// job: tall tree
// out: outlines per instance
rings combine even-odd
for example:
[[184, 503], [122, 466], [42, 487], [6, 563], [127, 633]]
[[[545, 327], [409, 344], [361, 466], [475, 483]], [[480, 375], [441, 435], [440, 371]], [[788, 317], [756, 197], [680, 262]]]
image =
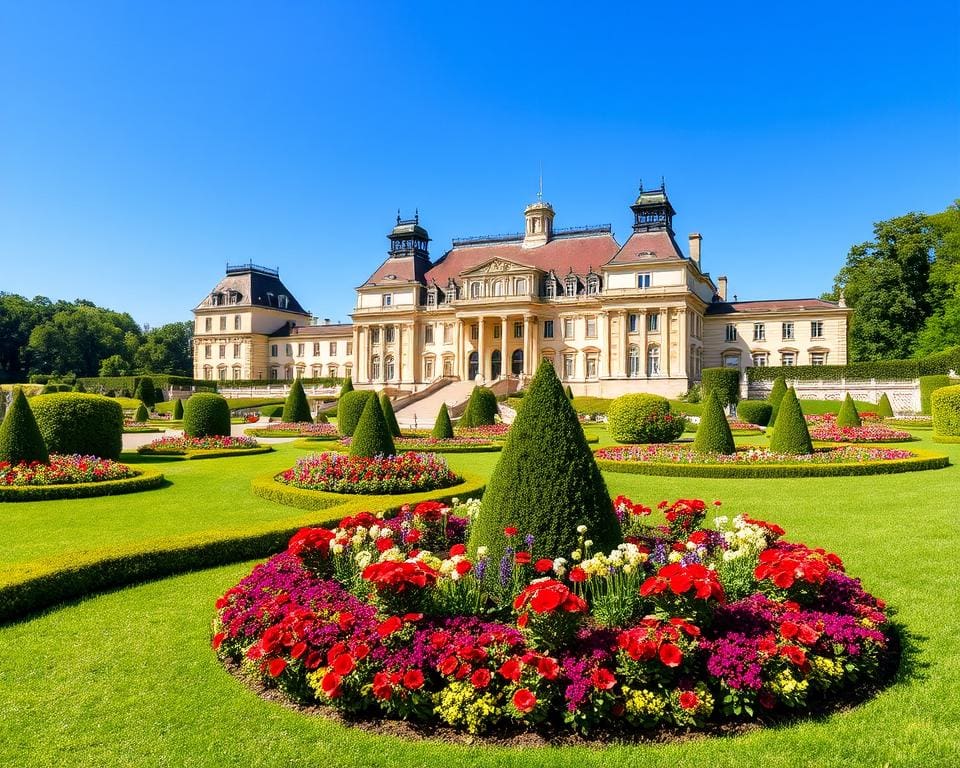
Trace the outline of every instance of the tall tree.
[[113, 355], [120, 355], [126, 360], [130, 359], [131, 347], [140, 337], [140, 330], [130, 315], [90, 306], [88, 302], [77, 302], [77, 306], [57, 312], [48, 320], [35, 327], [31, 332], [27, 350], [31, 363], [31, 371], [42, 373], [63, 373], [72, 372], [79, 376], [97, 376], [102, 360]]
[[931, 354], [949, 347], [960, 345], [960, 201], [956, 201], [944, 211], [928, 217], [934, 237], [934, 260], [930, 272], [928, 298], [932, 311], [917, 339], [916, 354], [920, 356]]
[[192, 347], [193, 323], [188, 321], [171, 323], [147, 331], [141, 344], [136, 350], [133, 357], [134, 367], [140, 373], [159, 373], [190, 376], [192, 369]]

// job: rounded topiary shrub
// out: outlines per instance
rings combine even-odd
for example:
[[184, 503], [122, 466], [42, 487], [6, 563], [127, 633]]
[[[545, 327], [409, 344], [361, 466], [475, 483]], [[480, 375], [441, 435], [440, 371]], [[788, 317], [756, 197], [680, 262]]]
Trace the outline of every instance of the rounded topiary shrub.
[[[528, 389], [524, 404], [510, 430], [502, 452], [483, 496], [481, 510], [471, 528], [468, 548], [475, 554], [480, 546], [487, 546], [491, 565], [487, 572], [494, 578], [507, 547], [520, 548], [528, 535], [533, 537], [537, 553], [542, 557], [568, 557], [579, 545], [577, 526], [586, 525], [586, 537], [594, 541], [594, 551], [607, 552], [622, 542], [621, 528], [605, 484], [575, 412], [551, 364], [542, 361]], [[518, 535], [510, 537], [504, 532], [506, 527], [517, 528]]]
[[228, 436], [231, 432], [230, 409], [226, 399], [218, 394], [206, 392], [199, 392], [192, 395], [187, 401], [184, 408], [183, 423], [184, 432], [187, 437]]
[[454, 437], [454, 434], [446, 403], [442, 403], [435, 421], [431, 436], [436, 439], [450, 439]]
[[888, 397], [886, 393], [883, 393], [877, 404], [877, 414], [882, 418], [894, 417], [894, 413]]
[[839, 427], [861, 427], [862, 423], [851, 395], [847, 393], [838, 413], [835, 424]]
[[736, 368], [719, 367], [715, 368], [706, 368], [702, 370], [702, 393], [705, 401], [711, 391], [716, 392], [721, 405], [725, 407], [736, 404], [739, 400], [740, 388], [740, 371]]
[[760, 400], [748, 400], [741, 400], [737, 406], [737, 414], [738, 418], [749, 423], [761, 426], [766, 426], [769, 422], [773, 411], [773, 407], [769, 402]]
[[122, 449], [123, 411], [119, 403], [101, 395], [70, 392], [36, 396], [30, 404], [49, 453], [92, 455], [108, 459], [118, 459]]
[[937, 389], [951, 385], [952, 381], [948, 375], [930, 375], [919, 377], [921, 408], [921, 413], [931, 415], [931, 395]]
[[776, 377], [770, 393], [768, 397], [768, 401], [772, 408], [771, 413], [767, 425], [772, 427], [775, 423], [780, 404], [787, 390], [786, 382], [784, 376]]
[[149, 413], [145, 405], [141, 403], [136, 410], [134, 417], [134, 421], [140, 423], [148, 421], [149, 417]]
[[620, 396], [611, 403], [607, 411], [610, 434], [617, 441], [623, 443], [666, 443], [677, 439], [683, 432], [687, 422], [682, 415], [672, 414], [669, 401], [665, 398], [654, 394], [635, 393]]
[[183, 407], [183, 403], [181, 399], [177, 398], [174, 403], [172, 414], [174, 420], [182, 420], [184, 411]]
[[380, 404], [375, 396], [366, 398], [362, 413], [353, 435], [350, 450], [350, 456], [371, 458], [379, 455], [388, 456], [396, 455], [396, 451], [392, 438], [389, 426], [385, 418]]
[[472, 391], [465, 410], [458, 425], [464, 427], [474, 427], [495, 424], [495, 418], [498, 413], [498, 405], [495, 393], [489, 388], [477, 386]]
[[770, 449], [773, 453], [804, 455], [812, 453], [813, 448], [808, 427], [802, 411], [800, 403], [793, 388], [789, 388], [782, 399], [777, 416], [777, 421], [770, 445]]
[[310, 407], [302, 385], [299, 379], [296, 379], [292, 385], [286, 399], [283, 409], [281, 421], [285, 423], [293, 423], [312, 422]]
[[707, 396], [701, 412], [701, 418], [693, 445], [694, 452], [704, 454], [719, 454], [728, 455], [736, 452], [735, 443], [719, 397], [715, 390], [711, 390]]
[[931, 398], [931, 405], [934, 436], [951, 437], [960, 436], [960, 385], [943, 387], [933, 392]]
[[138, 382], [135, 392], [134, 397], [142, 401], [148, 408], [154, 406], [156, 401], [156, 389], [152, 378], [144, 376]]
[[[28, 401], [21, 389], [17, 388], [14, 393], [13, 400], [0, 427], [0, 462], [8, 462], [13, 465], [23, 462], [35, 462], [47, 463], [49, 459], [47, 448]], [[0, 398], [5, 396], [0, 392]]]
[[401, 437], [401, 432], [391, 401], [385, 391], [379, 396], [379, 401], [383, 415], [392, 436], [397, 437]]
[[347, 392], [340, 399], [338, 407], [338, 429], [341, 435], [353, 436], [368, 398], [376, 398], [376, 394], [368, 390], [356, 390]]

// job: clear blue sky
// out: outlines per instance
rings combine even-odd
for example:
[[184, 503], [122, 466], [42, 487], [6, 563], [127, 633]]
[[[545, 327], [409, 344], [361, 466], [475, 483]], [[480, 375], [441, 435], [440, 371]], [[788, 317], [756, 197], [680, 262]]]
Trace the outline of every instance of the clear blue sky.
[[957, 1], [900, 3], [562, 3], [70, 2], [0, 0], [0, 291], [58, 298], [87, 298], [153, 325], [191, 317], [190, 310], [221, 277], [225, 262], [276, 265], [292, 293], [318, 316], [347, 320], [357, 286], [380, 264], [398, 206], [407, 215], [418, 206], [437, 259], [457, 236], [519, 231], [524, 206], [535, 198], [539, 162], [558, 227], [611, 222], [621, 243], [627, 237], [638, 181], [652, 186], [665, 176], [681, 245], [690, 231], [702, 232], [704, 269], [730, 277], [730, 291], [743, 299], [813, 296], [828, 289], [851, 244], [870, 238], [872, 222], [912, 210], [939, 211], [960, 194], [960, 14]]

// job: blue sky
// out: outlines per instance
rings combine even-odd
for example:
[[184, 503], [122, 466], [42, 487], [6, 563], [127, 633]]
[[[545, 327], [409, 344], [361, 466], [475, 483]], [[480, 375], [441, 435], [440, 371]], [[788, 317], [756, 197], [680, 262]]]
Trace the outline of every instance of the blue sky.
[[222, 275], [224, 264], [250, 261], [278, 268], [292, 292], [319, 317], [347, 320], [354, 290], [382, 261], [396, 210], [419, 210], [437, 259], [453, 237], [519, 231], [524, 206], [535, 198], [539, 163], [558, 227], [611, 223], [620, 242], [627, 236], [638, 182], [653, 185], [665, 176], [681, 246], [691, 230], [703, 233], [703, 268], [730, 277], [730, 291], [742, 299], [814, 296], [828, 289], [851, 244], [870, 238], [872, 222], [912, 210], [939, 211], [960, 194], [960, 11], [956, 2], [872, 3], [562, 3], [68, 2], [0, 0], [0, 291], [58, 298], [87, 298], [153, 325], [182, 319]]

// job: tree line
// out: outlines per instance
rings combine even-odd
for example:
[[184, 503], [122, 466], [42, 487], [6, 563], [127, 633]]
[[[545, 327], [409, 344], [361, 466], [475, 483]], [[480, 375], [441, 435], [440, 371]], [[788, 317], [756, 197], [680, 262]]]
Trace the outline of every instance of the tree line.
[[0, 380], [24, 381], [33, 375], [119, 376], [143, 373], [158, 373], [192, 376], [192, 322], [170, 323], [153, 329], [139, 326], [129, 314], [116, 312], [82, 299], [71, 302], [60, 300], [56, 301], [40, 296], [30, 299], [16, 294], [0, 292]]

